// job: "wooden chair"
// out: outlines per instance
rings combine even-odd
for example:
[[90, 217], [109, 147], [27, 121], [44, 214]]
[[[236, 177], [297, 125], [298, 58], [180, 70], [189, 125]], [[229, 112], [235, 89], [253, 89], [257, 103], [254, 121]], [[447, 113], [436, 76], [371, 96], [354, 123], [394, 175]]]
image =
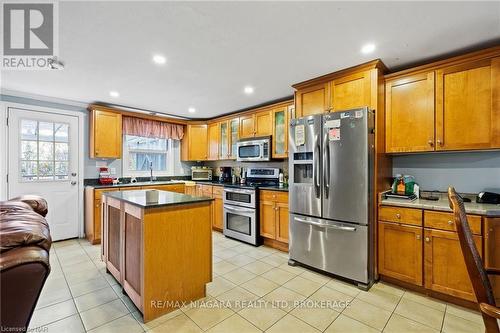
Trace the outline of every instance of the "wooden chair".
[[497, 319], [500, 319], [500, 308], [496, 306], [494, 294], [487, 274], [500, 275], [500, 269], [485, 269], [482, 260], [474, 243], [471, 231], [468, 223], [463, 201], [452, 186], [448, 190], [448, 195], [450, 207], [453, 211], [455, 224], [466, 266], [478, 304], [480, 309], [487, 333], [499, 333], [500, 331]]

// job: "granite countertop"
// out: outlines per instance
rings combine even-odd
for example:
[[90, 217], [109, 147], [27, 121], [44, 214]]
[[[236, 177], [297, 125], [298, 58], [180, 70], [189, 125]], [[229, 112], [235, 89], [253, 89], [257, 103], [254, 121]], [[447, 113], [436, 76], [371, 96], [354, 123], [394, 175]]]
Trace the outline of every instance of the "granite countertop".
[[[437, 196], [440, 198], [436, 201], [428, 200], [420, 198], [412, 201], [394, 198], [387, 198], [382, 194], [381, 204], [384, 205], [413, 208], [451, 212], [447, 195], [446, 193], [439, 193], [433, 192], [433, 196]], [[464, 202], [466, 213], [490, 216], [500, 216], [500, 204], [483, 204], [475, 202], [475, 195], [471, 195], [465, 194], [464, 197], [471, 199], [471, 202]]]
[[166, 181], [154, 181], [152, 182], [148, 181], [144, 182], [128, 183], [121, 183], [114, 185], [113, 184], [105, 185], [100, 184], [94, 185], [87, 185], [89, 186], [97, 189], [110, 188], [131, 187], [140, 186], [146, 186], [163, 185], [178, 184], [182, 184], [186, 182], [183, 180], [168, 180]]
[[125, 191], [105, 192], [103, 195], [111, 197], [119, 200], [124, 201], [139, 207], [148, 209], [149, 208], [156, 208], [160, 207], [176, 205], [189, 204], [212, 201], [214, 199], [207, 197], [186, 195], [174, 192], [166, 191], [159, 191], [159, 199], [157, 203], [146, 203], [146, 194], [147, 190], [128, 190], [130, 191]]

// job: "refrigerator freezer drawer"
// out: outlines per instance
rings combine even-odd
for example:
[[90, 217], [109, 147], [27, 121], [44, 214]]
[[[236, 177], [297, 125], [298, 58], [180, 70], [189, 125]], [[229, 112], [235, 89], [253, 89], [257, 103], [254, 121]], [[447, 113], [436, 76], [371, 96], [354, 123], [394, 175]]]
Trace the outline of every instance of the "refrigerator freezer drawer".
[[368, 265], [368, 226], [337, 222], [315, 218], [312, 218], [294, 214], [290, 214], [290, 258], [306, 265], [340, 276], [366, 284], [369, 282]]

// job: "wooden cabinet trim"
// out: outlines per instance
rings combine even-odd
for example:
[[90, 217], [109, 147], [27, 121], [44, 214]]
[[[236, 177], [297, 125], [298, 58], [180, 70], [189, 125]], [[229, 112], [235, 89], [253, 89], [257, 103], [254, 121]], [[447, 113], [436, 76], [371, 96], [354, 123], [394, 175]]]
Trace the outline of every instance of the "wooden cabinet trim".
[[[424, 227], [443, 230], [456, 232], [456, 230], [453, 213], [443, 212], [428, 210], [424, 210]], [[480, 235], [482, 234], [482, 220], [481, 216], [475, 215], [471, 215], [467, 214], [468, 223], [473, 234]]]
[[378, 216], [379, 220], [388, 222], [392, 222], [411, 225], [422, 226], [422, 209], [408, 208], [399, 207], [395, 206], [380, 206]]

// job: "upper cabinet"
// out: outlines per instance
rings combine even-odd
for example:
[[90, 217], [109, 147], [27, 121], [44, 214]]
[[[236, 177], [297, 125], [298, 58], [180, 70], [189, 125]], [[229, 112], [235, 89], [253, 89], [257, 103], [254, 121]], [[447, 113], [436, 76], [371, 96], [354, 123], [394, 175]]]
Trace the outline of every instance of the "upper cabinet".
[[393, 153], [472, 150], [500, 148], [500, 48], [496, 47], [449, 59], [388, 75], [385, 82], [386, 94], [386, 152]]
[[377, 108], [376, 102], [377, 100], [379, 73], [385, 70], [383, 63], [379, 60], [376, 60], [354, 67], [322, 76], [314, 79], [293, 85], [295, 89], [295, 107], [296, 117], [301, 117], [328, 112], [334, 112], [367, 106], [373, 109]]
[[207, 137], [208, 143], [208, 160], [218, 160], [219, 156], [219, 151], [220, 123], [218, 122], [216, 123], [212, 123], [208, 125], [208, 139]]
[[91, 158], [121, 158], [122, 152], [122, 114], [96, 109], [90, 109], [90, 145], [89, 149]]
[[273, 130], [272, 137], [272, 158], [286, 158], [288, 155], [288, 118], [289, 120], [288, 106], [283, 106], [272, 110], [272, 126]]
[[237, 117], [227, 120], [221, 121], [219, 131], [220, 135], [219, 142], [219, 159], [223, 160], [226, 159], [236, 159], [236, 144], [238, 140], [239, 136], [239, 118]]
[[237, 155], [237, 142], [239, 138], [239, 118], [237, 117], [229, 120], [229, 127], [228, 125], [229, 131], [229, 159], [236, 159]]
[[494, 58], [442, 68], [436, 71], [436, 150], [452, 150], [500, 148], [500, 58]]
[[[435, 113], [434, 102], [434, 72], [428, 72], [389, 81], [386, 82], [386, 152], [392, 153], [401, 152], [418, 152], [433, 151], [435, 143], [434, 130]], [[418, 130], [416, 129], [415, 124], [418, 124]]]
[[241, 116], [240, 115], [239, 121], [240, 133], [240, 137], [243, 138], [254, 137], [255, 135], [254, 125], [255, 123], [255, 115], [253, 114], [249, 114]]
[[184, 137], [183, 137], [181, 145], [181, 159], [184, 161], [202, 161], [208, 159], [208, 126], [205, 124], [188, 124], [185, 129]]
[[265, 110], [254, 113], [242, 115], [239, 119], [240, 123], [240, 137], [242, 138], [257, 137], [271, 135], [272, 133], [272, 110]]

